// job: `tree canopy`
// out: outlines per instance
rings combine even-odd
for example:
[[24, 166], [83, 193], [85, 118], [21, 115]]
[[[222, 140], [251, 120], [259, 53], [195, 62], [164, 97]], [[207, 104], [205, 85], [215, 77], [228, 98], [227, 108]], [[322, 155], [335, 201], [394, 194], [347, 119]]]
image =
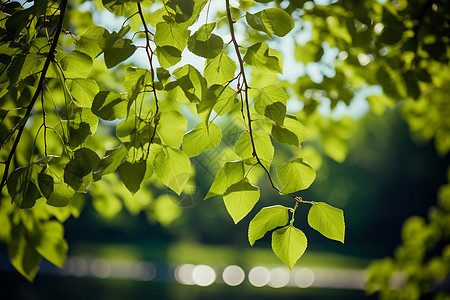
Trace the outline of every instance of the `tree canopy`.
[[[274, 203], [253, 215], [249, 222], [248, 239], [251, 246], [270, 231], [274, 253], [291, 269], [307, 248], [307, 237], [294, 223], [297, 209], [308, 210], [307, 223], [324, 236], [343, 243], [345, 239], [344, 212], [318, 199], [305, 200], [299, 195], [315, 181], [315, 158], [322, 153], [341, 163], [345, 159], [354, 122], [351, 118], [324, 114], [320, 111], [327, 107], [334, 111], [366, 98], [373, 112], [380, 115], [388, 108], [399, 104], [414, 135], [421, 140], [434, 139], [437, 151], [444, 156], [450, 151], [450, 132], [448, 91], [450, 78], [449, 60], [450, 8], [447, 1], [250, 1], [174, 0], [90, 1], [47, 0], [43, 1], [2, 1], [0, 16], [0, 165], [3, 175], [1, 181], [0, 240], [7, 244], [10, 259], [15, 268], [30, 281], [35, 277], [41, 256], [58, 266], [63, 266], [68, 249], [63, 224], [70, 216], [79, 217], [87, 198], [101, 214], [114, 214], [123, 205], [133, 214], [145, 213], [149, 219], [167, 226], [180, 215], [183, 196], [194, 194], [200, 163], [216, 175], [203, 199], [221, 195], [233, 223], [243, 222], [260, 198], [263, 184], [272, 186]], [[225, 126], [233, 126], [239, 133], [231, 137], [222, 134]], [[221, 165], [217, 166], [205, 154], [214, 152]], [[316, 143], [302, 145], [308, 139]]]

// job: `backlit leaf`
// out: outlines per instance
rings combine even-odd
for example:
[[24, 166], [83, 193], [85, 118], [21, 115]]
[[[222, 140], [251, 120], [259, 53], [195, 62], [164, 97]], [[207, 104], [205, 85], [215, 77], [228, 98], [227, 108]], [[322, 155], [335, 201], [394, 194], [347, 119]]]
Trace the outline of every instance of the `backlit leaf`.
[[292, 145], [299, 147], [301, 142], [305, 140], [309, 137], [309, 133], [305, 127], [295, 118], [287, 117], [284, 121], [283, 126], [273, 125], [271, 130], [272, 136], [277, 142], [284, 143]]
[[172, 147], [179, 147], [182, 141], [185, 131], [186, 133], [187, 121], [183, 115], [178, 112], [173, 110], [171, 110], [162, 112], [157, 129], [157, 131], [161, 138], [164, 143]]
[[289, 216], [288, 212], [289, 208], [278, 205], [274, 205], [276, 206], [265, 207], [260, 210], [255, 216], [252, 220], [249, 225], [248, 233], [248, 237], [250, 245], [254, 245], [255, 241], [263, 237], [267, 232], [276, 228], [280, 226], [285, 226], [289, 220]]
[[80, 37], [75, 44], [75, 50], [85, 53], [93, 58], [95, 58], [102, 53], [105, 46], [106, 40], [110, 33], [104, 28], [100, 26], [92, 26], [83, 34]]
[[227, 210], [230, 215], [235, 223], [236, 224], [241, 220], [251, 211], [254, 206], [258, 201], [260, 197], [260, 192], [258, 187], [253, 185], [248, 182], [248, 179], [244, 179], [232, 185], [228, 188], [223, 196], [224, 202]]
[[291, 269], [299, 258], [302, 256], [307, 247], [307, 239], [303, 232], [295, 227], [292, 224], [283, 228], [275, 230], [272, 234], [272, 248], [275, 254]]
[[[270, 138], [267, 134], [260, 130], [253, 130], [253, 141], [256, 149], [256, 153], [265, 165], [265, 166], [269, 166], [272, 161], [274, 153], [274, 148], [271, 142]], [[235, 145], [235, 150], [236, 154], [242, 158], [242, 160], [250, 159], [254, 157], [252, 140], [250, 132], [245, 131], [238, 140]]]
[[156, 25], [156, 30], [154, 38], [154, 41], [158, 47], [169, 46], [174, 47], [182, 52], [186, 46], [189, 38], [190, 31], [184, 27], [174, 22], [161, 22]]
[[185, 134], [183, 138], [183, 151], [190, 157], [195, 156], [200, 154], [206, 150], [212, 150], [218, 146], [222, 138], [222, 133], [219, 127], [215, 124], [211, 122], [208, 126], [202, 122], [197, 124], [194, 128]]
[[281, 37], [286, 35], [288, 33], [294, 28], [295, 24], [293, 20], [290, 15], [283, 10], [279, 8], [270, 8], [257, 12], [256, 14], [246, 13], [246, 19], [249, 25], [255, 29], [267, 33], [271, 38], [273, 34]]
[[277, 173], [280, 180], [283, 186], [281, 192], [284, 194], [291, 193], [308, 188], [312, 183], [315, 179], [316, 175], [314, 169], [301, 158], [297, 158], [285, 163], [278, 168]]
[[219, 171], [214, 180], [205, 198], [206, 199], [213, 196], [217, 195], [221, 195], [225, 193], [230, 186], [244, 179], [245, 170], [243, 161], [233, 161], [231, 162], [226, 162], [223, 166]]
[[318, 231], [323, 235], [328, 238], [339, 241], [344, 243], [345, 235], [345, 227], [344, 214], [342, 210], [334, 207], [322, 202], [315, 202], [309, 211], [308, 216], [308, 222], [310, 226]]
[[176, 148], [166, 147], [165, 146], [164, 151], [159, 152], [155, 159], [155, 173], [162, 182], [167, 186], [180, 195], [186, 185], [187, 182], [191, 175], [191, 166], [190, 161], [186, 154], [182, 151]]
[[254, 103], [255, 110], [260, 114], [265, 116], [271, 119], [277, 123], [277, 125], [283, 125], [286, 113], [286, 105], [288, 97], [284, 90], [278, 86], [274, 85], [270, 85], [261, 89], [257, 97], [255, 98]]
[[205, 65], [204, 76], [210, 86], [217, 84], [223, 84], [233, 79], [235, 75], [236, 67], [236, 63], [227, 55], [226, 50], [222, 50], [220, 54], [211, 59], [211, 58], [206, 59]]
[[159, 64], [160, 62], [161, 67], [166, 68], [168, 68], [178, 63], [181, 59], [181, 51], [174, 47], [170, 46], [163, 46], [161, 47], [157, 47], [154, 51], [155, 54], [158, 58]]
[[63, 70], [66, 78], [81, 77], [86, 77], [90, 73], [93, 63], [92, 58], [88, 55], [82, 52], [74, 50], [67, 54], [67, 56], [62, 59], [60, 63]]
[[246, 53], [243, 58], [245, 62], [255, 67], [263, 72], [268, 72], [283, 73], [283, 63], [282, 54], [277, 50], [271, 48], [265, 43], [258, 43], [253, 45], [248, 48]]

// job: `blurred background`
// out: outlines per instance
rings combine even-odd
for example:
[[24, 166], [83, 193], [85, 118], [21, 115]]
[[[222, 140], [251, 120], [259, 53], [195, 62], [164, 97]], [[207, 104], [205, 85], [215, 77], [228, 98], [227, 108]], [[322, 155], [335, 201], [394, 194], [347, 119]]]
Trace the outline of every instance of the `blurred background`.
[[[430, 207], [435, 205], [438, 187], [446, 183], [448, 157], [439, 157], [431, 143], [416, 144], [411, 138], [409, 131], [397, 110], [393, 109], [380, 118], [368, 113], [354, 122], [346, 161], [338, 163], [324, 155], [316, 157], [315, 163], [320, 165], [315, 183], [301, 196], [307, 200], [324, 201], [345, 211], [346, 237], [344, 245], [327, 239], [305, 224], [307, 209], [299, 210], [295, 223], [308, 237], [308, 249], [290, 272], [270, 250], [270, 234], [250, 247], [247, 240], [248, 216], [236, 226], [232, 223], [220, 196], [202, 201], [215, 175], [204, 171], [203, 164], [214, 163], [208, 153], [202, 154], [195, 165], [197, 172], [197, 190], [176, 204], [182, 213], [170, 221], [169, 225], [151, 224], [143, 212], [134, 217], [119, 204], [115, 212], [99, 213], [89, 198], [79, 219], [70, 218], [65, 225], [65, 236], [69, 244], [69, 256], [64, 269], [59, 269], [44, 261], [34, 283], [29, 283], [15, 271], [9, 263], [5, 248], [0, 257], [0, 272], [3, 299], [75, 299], [87, 297], [93, 299], [222, 299], [255, 297], [259, 299], [295, 299], [302, 297], [309, 299], [356, 299], [369, 298], [364, 290], [365, 269], [372, 260], [392, 255], [401, 241], [400, 233], [402, 224], [411, 214], [426, 217]], [[262, 183], [261, 199], [250, 215], [254, 214], [261, 208], [279, 200], [268, 184]], [[303, 145], [306, 150], [315, 143]]]

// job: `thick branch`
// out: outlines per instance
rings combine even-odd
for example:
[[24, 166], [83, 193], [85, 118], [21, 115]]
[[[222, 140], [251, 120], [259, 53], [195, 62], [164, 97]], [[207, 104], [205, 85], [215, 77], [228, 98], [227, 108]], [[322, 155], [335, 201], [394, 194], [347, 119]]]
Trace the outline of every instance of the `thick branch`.
[[54, 58], [54, 55], [62, 27], [63, 22], [68, 0], [62, 0], [59, 8], [60, 14], [54, 37], [48, 54], [41, 73], [38, 85], [29, 105], [28, 104], [27, 109], [23, 118], [25, 121], [18, 129], [17, 135], [6, 161], [4, 173], [0, 185], [0, 194], [7, 181], [10, 166], [11, 162], [21, 138], [23, 132], [28, 119], [31, 114], [34, 105], [37, 100], [39, 95], [42, 91], [44, 84], [46, 74], [51, 62]]

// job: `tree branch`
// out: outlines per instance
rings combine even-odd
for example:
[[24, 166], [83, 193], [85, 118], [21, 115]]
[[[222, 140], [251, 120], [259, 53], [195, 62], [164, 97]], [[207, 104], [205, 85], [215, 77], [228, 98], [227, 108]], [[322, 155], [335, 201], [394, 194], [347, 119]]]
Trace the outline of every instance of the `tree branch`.
[[48, 54], [42, 70], [38, 85], [29, 105], [28, 104], [27, 109], [23, 118], [25, 121], [18, 129], [16, 138], [8, 156], [5, 165], [4, 173], [0, 185], [0, 195], [4, 186], [6, 185], [10, 166], [11, 162], [21, 138], [23, 132], [34, 105], [37, 100], [39, 95], [42, 91], [44, 84], [46, 74], [50, 64], [54, 57], [63, 22], [68, 0], [62, 0], [59, 8], [60, 14], [54, 37]]
[[[252, 146], [253, 156], [257, 159], [257, 164], [261, 166], [265, 172], [273, 188], [281, 195], [283, 195], [278, 187], [276, 187], [271, 176], [269, 171], [262, 163], [257, 153], [253, 135], [252, 124], [252, 119], [251, 119], [249, 102], [248, 91], [250, 88], [248, 85], [244, 68], [244, 62], [241, 55], [239, 51], [239, 45], [236, 40], [233, 23], [235, 23], [232, 19], [230, 9], [230, 5], [229, 0], [225, 0], [226, 2], [226, 9], [228, 22], [232, 41], [239, 64], [239, 73], [242, 77], [242, 87], [238, 88], [238, 92], [240, 93], [244, 92], [244, 97], [243, 101], [245, 102], [247, 118], [247, 124]], [[291, 194], [285, 194], [295, 199], [297, 203], [302, 202], [301, 198]], [[243, 110], [244, 103], [242, 103], [242, 108]], [[244, 123], [245, 122], [245, 118], [243, 114]]]

